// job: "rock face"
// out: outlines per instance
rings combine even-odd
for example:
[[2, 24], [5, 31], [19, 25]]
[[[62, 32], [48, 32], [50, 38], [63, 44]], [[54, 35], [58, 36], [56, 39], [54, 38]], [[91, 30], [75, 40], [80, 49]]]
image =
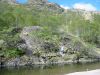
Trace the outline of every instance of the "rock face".
[[[20, 35], [20, 37], [24, 42], [17, 47], [22, 48], [20, 49], [25, 50], [26, 54], [24, 54], [24, 55], [20, 57], [16, 57], [5, 61], [3, 64], [5, 66], [18, 66], [31, 65], [36, 64], [34, 65], [41, 64], [55, 64], [62, 63], [66, 64], [71, 63], [77, 63], [77, 61], [83, 62], [83, 61], [87, 59], [84, 58], [84, 54], [83, 57], [81, 54], [81, 58], [79, 52], [83, 54], [84, 53], [80, 51], [83, 50], [84, 46], [84, 45], [81, 41], [77, 40], [76, 44], [74, 41], [73, 43], [73, 38], [75, 38], [74, 36], [70, 35], [68, 35], [62, 39], [61, 44], [62, 42], [61, 51], [60, 53], [59, 50], [56, 52], [54, 52], [46, 51], [50, 49], [56, 48], [53, 46], [53, 48], [52, 47], [52, 43], [49, 44], [44, 42], [42, 39], [42, 41], [36, 37], [31, 33], [36, 31], [37, 31], [37, 32], [42, 29], [40, 26], [27, 26], [29, 27], [24, 27], [21, 32]], [[87, 62], [93, 62], [90, 60], [91, 61], [86, 60], [88, 61], [84, 61]], [[44, 49], [41, 48], [44, 47]], [[39, 51], [41, 52], [38, 52]]]
[[34, 4], [45, 3], [48, 1], [46, 0], [28, 0], [29, 5], [30, 4]]
[[57, 13], [61, 13], [65, 10], [62, 8], [61, 7], [61, 6], [55, 3], [48, 2], [48, 0], [28, 0], [28, 4], [27, 2], [28, 6], [32, 7], [30, 6], [34, 6], [38, 9], [43, 10], [41, 9], [46, 9]]
[[21, 66], [32, 65], [36, 64], [34, 65], [43, 64], [44, 64], [44, 62], [42, 58], [39, 58], [35, 56], [30, 56], [30, 57], [25, 55], [21, 57], [17, 57], [13, 59], [8, 60], [5, 62], [4, 62], [3, 66], [9, 66], [7, 67], [12, 66], [12, 67]]
[[[31, 33], [35, 31], [37, 31], [41, 29], [39, 26], [32, 26], [28, 27], [24, 27], [20, 35], [20, 38], [26, 42], [23, 44], [23, 47], [27, 49], [28, 51], [25, 52], [29, 55], [33, 55], [31, 54], [36, 50], [37, 50], [38, 47], [39, 49], [41, 42], [38, 40], [40, 39], [38, 39], [33, 35], [32, 37]], [[22, 45], [21, 44], [21, 46], [22, 46]]]

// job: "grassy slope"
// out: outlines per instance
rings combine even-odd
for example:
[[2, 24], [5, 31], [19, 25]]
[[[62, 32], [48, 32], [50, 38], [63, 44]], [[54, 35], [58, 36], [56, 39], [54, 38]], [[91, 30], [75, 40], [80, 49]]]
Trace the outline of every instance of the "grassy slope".
[[[73, 38], [73, 39], [82, 43], [84, 46], [85, 47], [89, 48], [91, 52], [90, 53], [94, 52], [96, 49], [96, 52], [100, 54], [99, 48], [96, 47], [99, 46], [100, 46], [100, 15], [96, 14], [92, 15], [94, 20], [91, 23], [89, 20], [85, 20], [82, 15], [82, 12], [76, 12], [69, 10], [66, 12], [60, 13], [51, 11], [47, 9], [44, 9], [40, 10], [33, 6], [31, 9], [26, 7], [25, 5], [9, 5], [5, 3], [0, 3], [0, 34], [0, 39], [6, 41], [3, 43], [1, 42], [0, 46], [1, 50], [0, 51], [0, 55], [5, 57], [7, 58], [15, 56], [13, 57], [15, 57], [19, 55], [23, 55], [24, 53], [23, 51], [17, 48], [16, 44], [20, 41], [22, 40], [19, 38], [20, 31], [24, 28], [22, 27], [29, 26], [40, 26], [44, 29], [42, 31], [38, 32], [37, 33], [39, 34], [32, 33], [36, 36], [39, 37], [45, 41], [49, 41], [50, 43], [54, 43], [54, 44], [59, 46], [61, 41], [61, 38], [65, 36], [67, 35], [65, 34], [69, 34], [74, 37]], [[76, 39], [76, 38], [79, 39], [77, 40]], [[93, 51], [91, 50], [92, 48], [93, 50]], [[15, 30], [18, 29], [17, 31]], [[52, 50], [54, 50], [53, 48]]]

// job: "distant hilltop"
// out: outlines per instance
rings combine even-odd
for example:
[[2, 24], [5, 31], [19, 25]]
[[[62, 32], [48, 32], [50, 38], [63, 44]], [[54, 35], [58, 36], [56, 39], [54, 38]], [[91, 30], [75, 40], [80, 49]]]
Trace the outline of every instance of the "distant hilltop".
[[48, 0], [28, 0], [28, 3], [44, 3], [48, 2]]
[[[35, 4], [40, 3], [44, 3], [48, 1], [46, 0], [28, 0], [28, 2], [26, 3], [33, 4], [31, 3]], [[16, 0], [0, 0], [0, 1], [7, 2], [11, 4], [18, 4], [18, 1]]]
[[[28, 0], [27, 3], [25, 3], [28, 9], [29, 7], [29, 9], [33, 8], [34, 5], [37, 9], [41, 9], [41, 10], [46, 8], [47, 9], [51, 11], [57, 12], [58, 13], [62, 13], [64, 10], [61, 6], [55, 3], [48, 2], [48, 0]], [[20, 5], [20, 3], [18, 1], [14, 0], [0, 0], [1, 2], [5, 2], [12, 5]]]
[[[45, 7], [52, 11], [53, 9], [53, 11], [57, 10], [58, 13], [60, 10], [60, 12], [65, 10], [63, 10], [64, 8], [63, 8], [59, 5], [55, 3], [48, 2], [48, 0], [28, 0], [26, 4], [31, 7], [31, 6], [35, 6], [40, 9], [44, 8]], [[67, 9], [70, 10], [76, 12], [83, 12], [87, 13], [85, 12], [95, 14], [100, 14], [100, 11], [87, 11], [78, 9]], [[9, 3], [10, 4], [15, 5], [19, 5], [20, 3], [16, 0], [0, 0], [0, 1]], [[67, 10], [66, 8], [65, 11], [66, 10]]]

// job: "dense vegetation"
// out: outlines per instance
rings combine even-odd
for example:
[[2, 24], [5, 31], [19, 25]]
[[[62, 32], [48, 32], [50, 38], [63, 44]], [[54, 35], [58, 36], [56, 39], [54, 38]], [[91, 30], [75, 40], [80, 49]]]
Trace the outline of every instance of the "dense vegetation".
[[[86, 42], [93, 44], [96, 44], [94, 45], [99, 44], [100, 46], [100, 32], [99, 34], [100, 30], [100, 25], [99, 21], [100, 19], [100, 15], [98, 14], [91, 14], [92, 17], [91, 16], [90, 20], [86, 20], [84, 18], [82, 15], [82, 10], [80, 13], [76, 12], [73, 12], [69, 11], [68, 13], [67, 11], [66, 19], [67, 23], [66, 23], [68, 26], [69, 32], [73, 33], [74, 34], [79, 37]], [[93, 20], [91, 21], [92, 18]], [[74, 19], [73, 17], [74, 15]]]
[[[37, 8], [33, 6], [30, 8], [29, 9], [27, 5], [8, 5], [10, 4], [0, 2], [0, 56], [6, 57], [7, 58], [11, 57], [22, 56], [24, 53], [25, 52], [17, 47], [17, 46], [22, 40], [19, 36], [20, 33], [23, 28], [23, 27], [30, 26], [39, 26], [43, 28], [43, 29], [37, 32], [33, 32], [32, 34], [34, 37], [34, 35], [39, 38], [46, 42], [52, 43], [56, 46], [52, 48], [48, 48], [51, 49], [48, 51], [55, 51], [59, 50], [59, 46], [62, 38], [68, 34], [75, 36], [74, 41], [74, 43], [77, 43], [77, 40], [78, 39], [82, 41], [89, 47], [92, 46], [90, 47], [100, 48], [100, 15], [98, 14], [92, 14], [92, 21], [88, 20], [85, 20], [83, 16], [81, 15], [85, 12], [81, 11], [79, 13], [77, 9], [77, 11], [69, 10], [66, 12], [59, 13], [51, 11], [47, 9], [46, 8], [41, 10], [42, 9], [37, 9]], [[76, 53], [79, 55], [81, 54]], [[77, 39], [75, 38], [77, 37]]]
[[[0, 34], [0, 39], [2, 39], [1, 41], [1, 46], [2, 44], [4, 45], [4, 48], [2, 48], [2, 46], [1, 47], [1, 50], [0, 55], [3, 55], [8, 57], [11, 56], [11, 57], [14, 56], [22, 54], [23, 52], [17, 48], [18, 41], [19, 43], [21, 40], [19, 36], [19, 34], [23, 27], [28, 26], [40, 26], [44, 28], [44, 31], [43, 31], [37, 34], [42, 34], [38, 36], [42, 36], [41, 37], [46, 39], [47, 38], [53, 39], [53, 33], [55, 33], [57, 28], [57, 27], [61, 25], [63, 21], [63, 14], [61, 14], [59, 15], [53, 12], [49, 12], [48, 9], [44, 9], [42, 10], [36, 9], [34, 6], [32, 9], [28, 9], [23, 5], [13, 6], [6, 3], [2, 3], [1, 1], [0, 6], [0, 32], [1, 36]], [[2, 40], [4, 40], [4, 42], [2, 42]], [[4, 44], [5, 42], [5, 46]]]

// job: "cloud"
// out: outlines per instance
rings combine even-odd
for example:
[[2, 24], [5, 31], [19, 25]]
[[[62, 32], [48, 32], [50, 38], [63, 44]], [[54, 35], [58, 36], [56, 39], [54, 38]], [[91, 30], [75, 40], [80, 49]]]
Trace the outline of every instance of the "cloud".
[[70, 9], [70, 7], [62, 5], [60, 6], [65, 9]]
[[95, 8], [92, 4], [86, 3], [88, 4], [82, 3], [77, 3], [73, 5], [73, 8], [78, 9], [80, 9], [88, 11], [95, 11], [96, 10], [96, 6]]

